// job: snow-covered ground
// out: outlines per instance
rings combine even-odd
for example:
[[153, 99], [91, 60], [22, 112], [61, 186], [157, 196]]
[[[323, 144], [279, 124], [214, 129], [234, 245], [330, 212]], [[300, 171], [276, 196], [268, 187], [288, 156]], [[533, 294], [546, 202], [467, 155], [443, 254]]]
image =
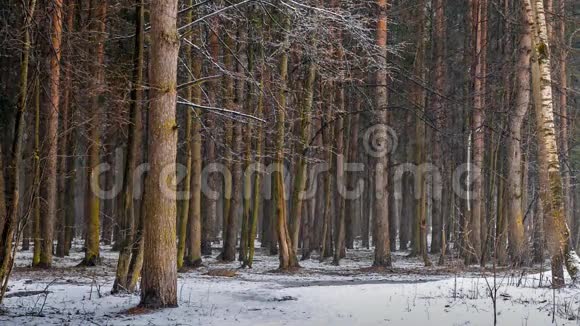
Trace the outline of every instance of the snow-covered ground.
[[[277, 273], [277, 256], [258, 255], [252, 270], [237, 269], [239, 263], [223, 264], [210, 258], [204, 260], [205, 266], [197, 270], [179, 274], [178, 287], [179, 307], [157, 311], [126, 311], [139, 303], [138, 295], [112, 296], [110, 292], [114, 277], [116, 254], [105, 247], [102, 266], [90, 269], [75, 266], [82, 258], [82, 252], [75, 252], [71, 257], [55, 260], [56, 268], [49, 271], [33, 270], [26, 266], [30, 264], [30, 252], [22, 252], [18, 254], [17, 264], [4, 305], [4, 314], [0, 315], [0, 325], [253, 325], [424, 325], [493, 325], [493, 307], [489, 289], [495, 287], [493, 274], [484, 275], [475, 269], [464, 271], [450, 267], [436, 267], [424, 268], [418, 259], [397, 256], [394, 270], [379, 272], [367, 269], [371, 262], [371, 252], [363, 249], [351, 252], [339, 267], [313, 259], [301, 263], [303, 268], [291, 274]], [[576, 318], [580, 312], [580, 290], [570, 287], [556, 291], [549, 289], [549, 273], [539, 274], [535, 273], [528, 274], [517, 271], [502, 271], [497, 273], [495, 280], [497, 291], [497, 317], [499, 325], [548, 325], [554, 321], [558, 325], [578, 325]], [[208, 270], [233, 269], [237, 274], [233, 277], [207, 276]]]

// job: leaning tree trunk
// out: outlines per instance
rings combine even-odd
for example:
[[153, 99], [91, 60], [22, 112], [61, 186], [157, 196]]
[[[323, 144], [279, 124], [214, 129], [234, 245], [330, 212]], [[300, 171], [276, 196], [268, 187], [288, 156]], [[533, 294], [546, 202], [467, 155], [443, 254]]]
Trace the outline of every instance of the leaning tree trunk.
[[[36, 6], [36, 0], [30, 0], [30, 2], [25, 1], [25, 15], [23, 23], [23, 49], [20, 70], [21, 75], [20, 84], [20, 95], [16, 120], [15, 136], [11, 148], [11, 161], [8, 167], [8, 179], [4, 178], [5, 164], [2, 150], [0, 150], [0, 192], [0, 230], [1, 234], [0, 243], [0, 302], [1, 304], [8, 287], [8, 282], [13, 266], [16, 250], [13, 246], [18, 244], [17, 227], [20, 198], [20, 168], [22, 164], [22, 150], [24, 134], [25, 112], [27, 106], [28, 86], [28, 68], [31, 43], [30, 28]], [[54, 55], [59, 59], [60, 45], [59, 25], [62, 8], [62, 3], [57, 2], [55, 5], [53, 26], [54, 30], [53, 39], [53, 44], [55, 51]], [[59, 70], [58, 62], [50, 62], [55, 64], [55, 68]], [[9, 197], [5, 198], [7, 190]]]
[[149, 118], [148, 138], [150, 170], [147, 177], [144, 201], [144, 254], [141, 287], [141, 306], [156, 308], [177, 306], [176, 218], [176, 202], [168, 181], [175, 180], [175, 169], [166, 176], [163, 170], [168, 166], [175, 166], [177, 150], [177, 127], [175, 119], [177, 70], [177, 61], [179, 49], [179, 36], [176, 25], [178, 6], [178, 0], [152, 0], [150, 5], [151, 21], [151, 48], [150, 71], [151, 99]]
[[525, 0], [524, 5], [526, 23], [530, 24], [532, 32], [532, 55], [534, 59], [532, 70], [533, 76], [532, 81], [534, 85], [534, 95], [538, 141], [539, 182], [540, 194], [543, 206], [544, 226], [547, 246], [552, 258], [552, 283], [554, 287], [560, 287], [564, 285], [564, 279], [562, 269], [562, 263], [564, 263], [572, 279], [576, 282], [578, 270], [580, 266], [580, 260], [571, 246], [570, 236], [565, 214], [563, 195], [564, 197], [554, 122], [554, 113], [551, 76], [550, 52], [543, 0]]
[[135, 183], [134, 174], [140, 156], [140, 152], [142, 135], [142, 115], [141, 110], [143, 77], [144, 43], [144, 19], [145, 11], [144, 0], [136, 0], [136, 18], [137, 16], [133, 60], [133, 87], [131, 91], [131, 99], [129, 111], [129, 128], [127, 146], [128, 150], [125, 165], [124, 181], [122, 190], [123, 202], [120, 219], [123, 223], [125, 238], [122, 240], [117, 267], [116, 278], [113, 287], [112, 292], [126, 291], [130, 263], [134, 239], [136, 219], [135, 217], [136, 211], [134, 204], [135, 195], [133, 187]]

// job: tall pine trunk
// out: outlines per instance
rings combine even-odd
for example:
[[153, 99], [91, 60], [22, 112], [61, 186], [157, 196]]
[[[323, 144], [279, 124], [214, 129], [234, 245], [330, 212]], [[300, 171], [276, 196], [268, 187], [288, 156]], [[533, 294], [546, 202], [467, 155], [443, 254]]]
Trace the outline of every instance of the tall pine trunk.
[[151, 21], [151, 48], [150, 71], [151, 99], [149, 118], [148, 138], [150, 170], [147, 177], [144, 201], [144, 253], [141, 286], [141, 306], [156, 308], [177, 306], [176, 218], [176, 200], [172, 196], [175, 189], [171, 189], [168, 183], [175, 179], [175, 169], [166, 176], [163, 170], [168, 166], [174, 166], [177, 152], [177, 127], [175, 119], [175, 113], [177, 86], [177, 63], [179, 48], [179, 37], [176, 24], [178, 7], [178, 0], [152, 0], [150, 5]]
[[48, 141], [47, 156], [45, 168], [44, 190], [46, 198], [45, 211], [41, 220], [42, 239], [42, 246], [39, 265], [40, 267], [49, 268], [52, 264], [53, 243], [54, 235], [54, 222], [56, 221], [57, 201], [57, 159], [58, 137], [58, 120], [60, 104], [60, 65], [61, 51], [62, 29], [62, 14], [63, 4], [62, 0], [53, 0], [51, 44], [50, 67], [49, 87], [50, 91], [50, 101], [44, 105], [47, 112], [46, 135]]
[[[388, 167], [388, 145], [386, 139], [380, 139], [383, 141], [379, 145], [379, 153], [371, 160], [375, 172], [374, 176], [375, 194], [373, 209], [374, 221], [374, 234], [373, 241], [375, 246], [373, 267], [391, 267], [391, 259], [390, 244], [388, 234], [389, 227], [388, 208], [388, 196], [387, 181], [388, 175], [387, 171]], [[387, 73], [386, 69], [387, 41], [387, 0], [377, 0], [378, 10], [378, 17], [376, 25], [376, 45], [381, 51], [377, 59], [380, 66], [375, 75], [375, 83], [376, 85], [374, 123], [380, 126], [381, 129], [387, 126]]]

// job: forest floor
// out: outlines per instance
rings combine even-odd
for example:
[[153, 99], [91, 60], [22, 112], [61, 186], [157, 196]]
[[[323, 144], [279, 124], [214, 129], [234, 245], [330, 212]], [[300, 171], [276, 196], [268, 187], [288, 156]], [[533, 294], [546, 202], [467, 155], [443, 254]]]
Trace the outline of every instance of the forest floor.
[[[115, 273], [117, 254], [105, 246], [102, 252], [103, 264], [94, 268], [76, 267], [84, 255], [79, 245], [68, 258], [55, 258], [53, 270], [42, 270], [30, 268], [31, 252], [18, 252], [16, 265], [0, 318], [0, 325], [265, 325], [419, 325], [433, 322], [442, 325], [493, 325], [494, 312], [490, 289], [497, 289], [497, 312], [498, 325], [580, 325], [580, 290], [574, 286], [555, 291], [549, 288], [550, 274], [538, 266], [525, 270], [498, 270], [495, 274], [489, 271], [485, 273], [475, 267], [463, 268], [459, 262], [453, 262], [445, 267], [424, 267], [420, 259], [406, 257], [406, 253], [395, 254], [394, 268], [382, 271], [368, 268], [372, 262], [372, 251], [365, 249], [350, 250], [340, 266], [333, 266], [329, 261], [320, 263], [317, 258], [301, 262], [302, 268], [291, 273], [277, 273], [278, 257], [266, 255], [258, 248], [253, 269], [240, 269], [238, 262], [224, 264], [206, 256], [202, 268], [179, 273], [178, 286], [179, 307], [157, 311], [141, 311], [136, 315], [132, 309], [140, 302], [138, 294], [112, 296], [110, 292]], [[230, 276], [211, 276], [217, 274]]]

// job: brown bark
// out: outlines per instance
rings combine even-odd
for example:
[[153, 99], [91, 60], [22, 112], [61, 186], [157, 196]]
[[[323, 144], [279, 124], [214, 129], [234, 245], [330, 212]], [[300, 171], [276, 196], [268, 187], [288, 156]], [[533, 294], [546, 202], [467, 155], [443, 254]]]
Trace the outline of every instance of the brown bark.
[[[441, 143], [443, 141], [441, 133], [445, 126], [444, 119], [444, 106], [445, 82], [446, 84], [445, 73], [446, 68], [444, 59], [446, 34], [445, 23], [445, 0], [437, 0], [433, 2], [434, 10], [434, 25], [433, 42], [434, 70], [433, 68], [435, 94], [433, 95], [432, 109], [435, 121], [435, 130], [433, 130], [433, 140], [432, 144], [433, 148], [432, 157], [433, 164], [442, 172], [444, 172], [443, 156]], [[443, 225], [443, 221], [444, 217], [442, 209], [442, 199], [439, 195], [437, 190], [441, 185], [434, 184], [433, 193], [436, 195], [433, 200], [432, 223], [432, 232], [431, 253], [439, 253], [442, 245]]]
[[175, 169], [165, 176], [163, 170], [175, 165], [177, 149], [177, 128], [175, 118], [177, 71], [177, 62], [179, 47], [179, 38], [176, 25], [178, 6], [178, 0], [153, 0], [150, 5], [151, 21], [151, 47], [150, 70], [151, 100], [149, 116], [149, 158], [150, 170], [147, 177], [146, 184], [144, 215], [144, 252], [141, 288], [141, 306], [156, 308], [177, 306], [176, 218], [176, 202], [168, 183], [175, 179]]
[[[388, 235], [389, 224], [388, 211], [388, 199], [387, 178], [388, 160], [386, 139], [382, 139], [381, 148], [386, 151], [371, 160], [375, 171], [375, 199], [373, 208], [375, 237], [374, 238], [375, 249], [373, 266], [378, 267], [391, 267], [391, 258], [390, 245]], [[375, 98], [376, 104], [374, 116], [374, 123], [379, 124], [386, 128], [387, 120], [387, 76], [386, 72], [387, 26], [387, 0], [377, 0], [378, 10], [378, 17], [376, 27], [376, 45], [381, 51], [377, 59], [382, 68], [376, 71], [375, 82], [378, 86], [376, 90]]]
[[280, 270], [286, 270], [292, 268], [299, 267], [298, 261], [293, 246], [287, 222], [284, 176], [284, 148], [286, 111], [287, 97], [286, 99], [288, 72], [288, 59], [289, 43], [286, 31], [290, 26], [290, 17], [283, 13], [282, 27], [284, 28], [283, 33], [282, 52], [279, 63], [279, 67], [280, 89], [278, 99], [278, 105], [276, 115], [276, 142], [275, 146], [276, 150], [274, 163], [276, 167], [274, 174], [274, 192], [277, 222], [276, 228], [278, 238], [279, 250]]
[[482, 256], [482, 219], [484, 218], [483, 209], [483, 169], [485, 145], [484, 106], [484, 94], [485, 88], [484, 67], [484, 42], [483, 22], [487, 17], [487, 10], [486, 0], [473, 0], [473, 6], [471, 12], [471, 21], [473, 25], [474, 33], [474, 86], [473, 107], [471, 123], [471, 129], [473, 140], [472, 146], [473, 150], [472, 174], [474, 178], [472, 181], [472, 189], [473, 197], [471, 205], [470, 220], [468, 225], [469, 243], [467, 244], [465, 262], [471, 264], [479, 262]]
[[39, 266], [47, 268], [51, 267], [52, 263], [52, 257], [54, 233], [54, 223], [56, 219], [57, 201], [57, 173], [58, 119], [60, 104], [60, 64], [62, 32], [62, 10], [63, 4], [62, 0], [53, 0], [51, 44], [49, 90], [50, 88], [50, 101], [44, 105], [48, 116], [46, 124], [46, 136], [49, 142], [47, 150], [47, 158], [44, 172], [46, 176], [44, 184], [44, 189], [46, 197], [46, 210], [42, 219], [42, 247]]

